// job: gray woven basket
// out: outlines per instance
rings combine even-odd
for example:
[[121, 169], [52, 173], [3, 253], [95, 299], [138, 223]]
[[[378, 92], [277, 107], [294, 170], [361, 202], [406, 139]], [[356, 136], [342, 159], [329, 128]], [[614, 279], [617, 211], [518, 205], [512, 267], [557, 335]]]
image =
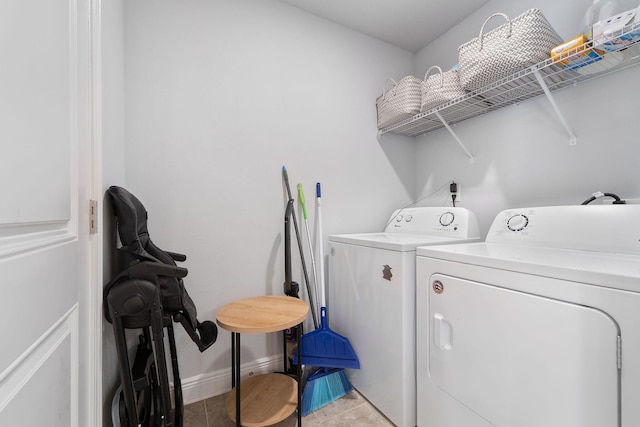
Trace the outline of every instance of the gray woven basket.
[[[483, 24], [479, 36], [464, 44], [458, 48], [459, 58], [459, 70], [460, 84], [465, 90], [472, 91], [504, 78], [512, 74], [549, 58], [551, 49], [563, 42], [561, 38], [538, 9], [531, 9], [511, 20], [505, 14], [497, 13], [490, 16]], [[497, 16], [502, 17], [508, 22], [484, 34], [484, 28], [488, 21]]]
[[[422, 95], [421, 112], [427, 111], [458, 98], [465, 96], [465, 92], [461, 87], [457, 70], [451, 70], [443, 73], [439, 66], [433, 66], [428, 69], [422, 82]], [[429, 76], [429, 73], [433, 70], [437, 70], [440, 73]]]
[[[421, 98], [421, 80], [413, 76], [407, 76], [396, 82], [391, 78], [386, 80], [383, 89], [383, 94], [376, 99], [377, 115], [377, 125], [378, 129], [382, 129], [391, 126], [415, 115], [420, 112]], [[390, 81], [394, 83], [393, 87], [387, 90], [387, 83]]]

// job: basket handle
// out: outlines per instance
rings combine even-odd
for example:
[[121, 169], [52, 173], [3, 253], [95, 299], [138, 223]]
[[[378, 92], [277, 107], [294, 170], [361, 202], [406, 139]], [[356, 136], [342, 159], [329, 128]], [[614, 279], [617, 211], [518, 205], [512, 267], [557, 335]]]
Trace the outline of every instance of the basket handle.
[[499, 16], [503, 17], [509, 24], [509, 31], [507, 37], [507, 38], [511, 36], [512, 32], [512, 22], [506, 14], [502, 13], [495, 13], [487, 18], [483, 24], [480, 31], [479, 35], [480, 45], [480, 49], [478, 50], [482, 50], [483, 47], [484, 29], [487, 23], [493, 18]]
[[[392, 89], [394, 89], [396, 88], [397, 84], [397, 82], [392, 78], [387, 78], [383, 86], [383, 101], [386, 97], [387, 91], [387, 84], [389, 81], [393, 82], [393, 86]], [[395, 89], [394, 91], [393, 95], [395, 96]]]
[[440, 88], [444, 87], [443, 86], [443, 84], [442, 69], [438, 66], [431, 66], [427, 71], [424, 78], [425, 83], [427, 79], [429, 74], [433, 69], [437, 69], [439, 71], [440, 81]]

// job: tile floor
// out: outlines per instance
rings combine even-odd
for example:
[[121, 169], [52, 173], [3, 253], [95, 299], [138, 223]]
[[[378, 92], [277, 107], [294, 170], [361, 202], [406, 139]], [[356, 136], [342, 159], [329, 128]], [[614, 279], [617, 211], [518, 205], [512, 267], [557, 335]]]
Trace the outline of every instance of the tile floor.
[[[394, 426], [365, 399], [357, 391], [353, 391], [342, 398], [302, 418], [302, 427], [347, 427], [370, 426]], [[224, 407], [225, 395], [214, 397], [185, 406], [184, 417], [184, 427], [232, 427], [236, 426], [228, 417]], [[295, 427], [297, 423], [297, 415], [296, 412], [291, 416], [273, 427]]]

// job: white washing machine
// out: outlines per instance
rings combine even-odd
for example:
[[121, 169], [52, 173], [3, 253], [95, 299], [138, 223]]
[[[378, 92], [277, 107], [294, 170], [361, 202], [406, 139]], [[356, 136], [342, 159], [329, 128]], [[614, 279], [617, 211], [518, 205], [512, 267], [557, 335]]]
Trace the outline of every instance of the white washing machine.
[[331, 328], [349, 339], [360, 361], [361, 369], [348, 371], [349, 379], [357, 390], [395, 424], [400, 427], [412, 427], [416, 425], [415, 340], [415, 250], [417, 246], [447, 244], [479, 240], [479, 231], [476, 216], [465, 208], [420, 207], [394, 211], [384, 232], [367, 234], [335, 235], [329, 237], [330, 256], [329, 263], [328, 317]]
[[632, 427], [640, 424], [640, 205], [600, 205], [528, 208], [502, 211], [495, 219], [484, 243], [417, 248], [417, 375], [418, 425], [422, 427]]

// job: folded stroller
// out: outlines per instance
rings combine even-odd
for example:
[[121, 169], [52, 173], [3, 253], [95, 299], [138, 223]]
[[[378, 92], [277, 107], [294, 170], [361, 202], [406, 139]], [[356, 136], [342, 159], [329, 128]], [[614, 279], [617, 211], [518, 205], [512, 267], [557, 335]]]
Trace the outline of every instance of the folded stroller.
[[[117, 232], [122, 246], [117, 249], [116, 262], [124, 268], [104, 289], [104, 305], [105, 317], [113, 326], [118, 357], [121, 386], [114, 399], [115, 419], [123, 426], [164, 426], [183, 427], [183, 399], [177, 359], [173, 322], [180, 323], [202, 353], [217, 340], [217, 326], [211, 321], [198, 322], [196, 306], [186, 290], [182, 279], [188, 274], [187, 269], [176, 265], [176, 261], [181, 262], [187, 260], [185, 255], [164, 251], [155, 245], [150, 239], [147, 227], [147, 213], [141, 202], [125, 188], [113, 186], [107, 190], [116, 218]], [[140, 333], [136, 353], [131, 366], [124, 329], [139, 329]], [[173, 403], [164, 345], [164, 332], [165, 328], [167, 332], [173, 379]]]

